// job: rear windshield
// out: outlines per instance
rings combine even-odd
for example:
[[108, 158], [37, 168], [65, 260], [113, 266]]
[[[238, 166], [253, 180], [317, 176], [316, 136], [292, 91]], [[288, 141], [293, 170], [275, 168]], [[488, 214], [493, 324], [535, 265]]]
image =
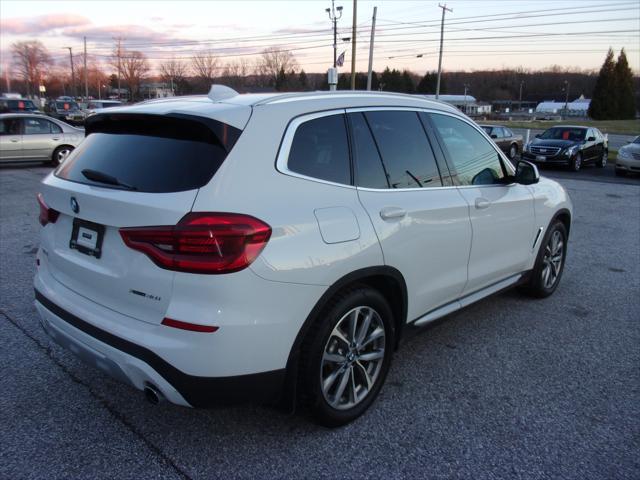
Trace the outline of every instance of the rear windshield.
[[79, 110], [79, 108], [78, 104], [74, 102], [58, 101], [56, 103], [56, 108], [60, 110], [64, 110], [71, 111]]
[[574, 141], [581, 141], [585, 139], [586, 129], [581, 128], [561, 127], [555, 127], [547, 130], [538, 138], [545, 139], [565, 140]]
[[55, 175], [66, 180], [109, 188], [123, 188], [116, 185], [107, 184], [88, 179], [82, 172], [87, 169], [99, 172], [115, 179], [121, 184], [142, 192], [161, 193], [185, 191], [200, 188], [208, 183], [221, 165], [241, 134], [241, 130], [214, 120], [185, 116], [138, 115], [128, 114], [99, 114], [89, 118], [85, 126], [86, 138], [65, 162], [56, 170]]

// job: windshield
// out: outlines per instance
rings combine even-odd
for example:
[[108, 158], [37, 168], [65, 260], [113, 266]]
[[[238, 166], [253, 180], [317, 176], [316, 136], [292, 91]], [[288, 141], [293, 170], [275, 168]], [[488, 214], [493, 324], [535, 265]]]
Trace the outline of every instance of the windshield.
[[584, 141], [586, 133], [586, 129], [582, 128], [559, 127], [555, 127], [547, 130], [538, 138], [545, 139], [563, 140], [576, 141]]
[[56, 108], [59, 110], [71, 111], [75, 111], [79, 110], [79, 106], [76, 102], [64, 101], [57, 101], [56, 104]]
[[37, 108], [34, 103], [30, 100], [8, 100], [7, 103], [9, 108], [13, 110], [37, 111]]
[[634, 141], [632, 143], [636, 144], [640, 144], [640, 136], [639, 136], [637, 137], [636, 137]]
[[481, 127], [487, 134], [491, 134], [492, 128], [494, 127], [488, 126], [481, 126]]

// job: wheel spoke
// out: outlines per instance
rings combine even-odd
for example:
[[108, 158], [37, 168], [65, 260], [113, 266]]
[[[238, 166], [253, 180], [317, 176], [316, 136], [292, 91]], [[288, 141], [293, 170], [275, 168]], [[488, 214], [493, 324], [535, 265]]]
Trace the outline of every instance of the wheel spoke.
[[365, 337], [370, 326], [373, 315], [373, 311], [369, 310], [365, 316], [356, 339], [356, 345], [360, 345], [363, 341]]
[[335, 382], [342, 370], [341, 368], [337, 368], [329, 374], [323, 382], [323, 391], [328, 392], [331, 388]]
[[350, 368], [350, 392], [350, 402], [354, 405], [357, 401], [357, 392], [355, 380], [355, 371], [352, 364]]
[[338, 339], [345, 344], [346, 348], [350, 346], [350, 342], [349, 341], [340, 330], [339, 330], [337, 326], [333, 331], [330, 337], [334, 337]]
[[372, 381], [370, 376], [366, 368], [360, 362], [360, 361], [356, 361], [355, 364], [358, 367], [362, 374], [366, 382], [367, 386], [367, 390], [369, 390], [370, 389], [372, 385]]
[[353, 311], [349, 319], [349, 339], [350, 343], [352, 343], [356, 341], [356, 335], [358, 319], [360, 312], [361, 308], [358, 308]]
[[384, 331], [382, 328], [378, 327], [366, 338], [364, 342], [361, 343], [360, 348], [363, 348], [375, 340], [384, 336]]
[[335, 353], [325, 352], [323, 356], [323, 362], [336, 363], [341, 363], [345, 362], [346, 358], [343, 356], [339, 354]]
[[338, 404], [343, 395], [350, 378], [350, 374], [351, 370], [347, 369], [342, 371], [342, 376], [338, 385], [334, 398], [334, 403]]
[[384, 350], [374, 350], [374, 351], [366, 353], [360, 355], [359, 358], [362, 361], [372, 361], [380, 359], [384, 357]]

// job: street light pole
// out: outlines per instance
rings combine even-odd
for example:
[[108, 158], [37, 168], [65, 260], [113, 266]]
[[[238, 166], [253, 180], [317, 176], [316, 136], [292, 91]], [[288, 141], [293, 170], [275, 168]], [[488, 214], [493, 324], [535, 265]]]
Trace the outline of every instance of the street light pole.
[[520, 83], [519, 94], [519, 110], [522, 111], [522, 94], [524, 81], [522, 79]]
[[[332, 7], [325, 9], [329, 16], [329, 17], [333, 24], [333, 69], [335, 70], [337, 67], [337, 21], [341, 18], [342, 14], [343, 7], [341, 6], [335, 7], [335, 2], [336, 1], [332, 0]], [[334, 84], [330, 84], [330, 89], [335, 91], [336, 85]], [[336, 10], [338, 11], [338, 15], [336, 15]]]
[[442, 53], [443, 53], [443, 38], [444, 28], [445, 12], [447, 11], [452, 12], [452, 9], [446, 7], [446, 2], [445, 5], [438, 5], [442, 10], [441, 30], [440, 43], [439, 61], [438, 66], [437, 85], [436, 90], [436, 100], [439, 98], [441, 79]]
[[71, 75], [71, 80], [72, 84], [71, 93], [74, 97], [78, 94], [76, 92], [75, 77], [73, 61], [72, 47], [64, 47], [69, 50], [70, 57]]
[[565, 113], [565, 116], [568, 116], [568, 100], [569, 96], [570, 82], [566, 80], [564, 81], [565, 87], [565, 105], [564, 109]]

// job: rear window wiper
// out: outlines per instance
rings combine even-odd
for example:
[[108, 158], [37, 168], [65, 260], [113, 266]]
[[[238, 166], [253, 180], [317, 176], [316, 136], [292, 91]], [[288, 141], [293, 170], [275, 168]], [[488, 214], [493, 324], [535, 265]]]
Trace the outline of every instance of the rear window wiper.
[[137, 190], [137, 187], [122, 182], [115, 177], [99, 171], [91, 169], [83, 169], [81, 172], [87, 179], [101, 183], [117, 186], [121, 187], [128, 190]]

